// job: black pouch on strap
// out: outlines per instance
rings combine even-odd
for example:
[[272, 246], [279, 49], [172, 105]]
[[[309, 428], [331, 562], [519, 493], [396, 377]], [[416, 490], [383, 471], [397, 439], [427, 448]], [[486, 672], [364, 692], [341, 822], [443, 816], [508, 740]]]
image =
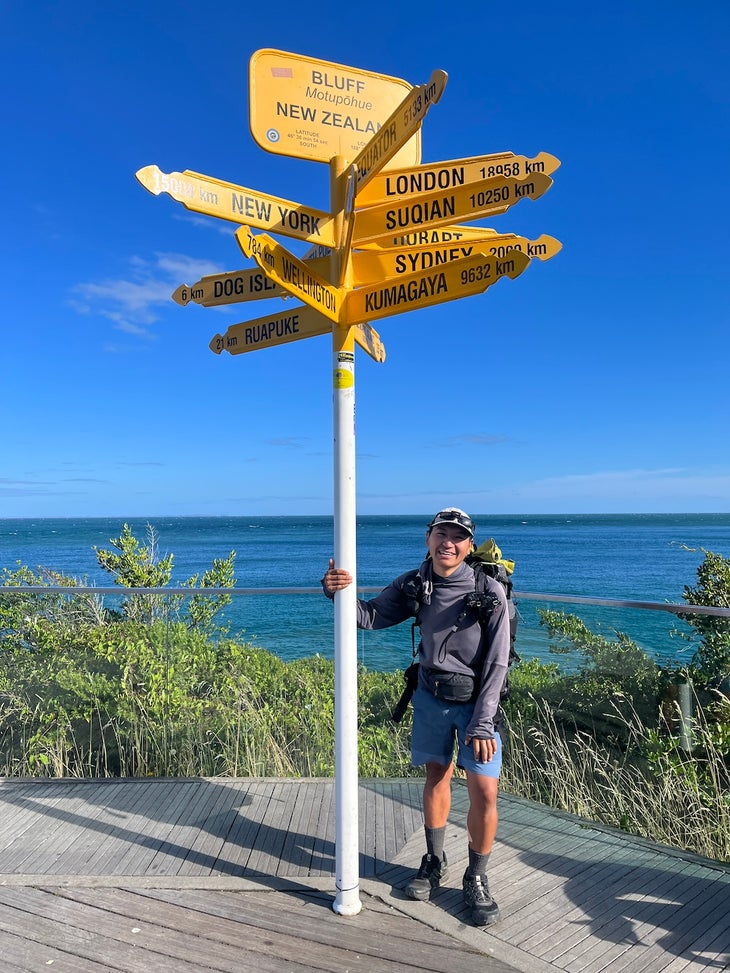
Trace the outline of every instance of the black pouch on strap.
[[423, 668], [427, 688], [436, 698], [446, 703], [465, 703], [472, 702], [476, 696], [476, 681], [473, 676], [463, 673], [449, 672], [433, 669]]

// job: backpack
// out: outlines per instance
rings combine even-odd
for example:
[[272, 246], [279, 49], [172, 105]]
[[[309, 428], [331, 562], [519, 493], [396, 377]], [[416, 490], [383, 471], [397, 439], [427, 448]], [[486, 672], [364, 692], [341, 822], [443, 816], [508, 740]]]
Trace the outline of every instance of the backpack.
[[[494, 596], [489, 594], [486, 578], [490, 577], [500, 582], [506, 593], [510, 633], [508, 669], [521, 659], [515, 650], [518, 616], [512, 596], [513, 584], [511, 578], [514, 568], [514, 561], [504, 558], [494, 539], [490, 538], [469, 554], [464, 560], [475, 570], [475, 596], [467, 596], [466, 606], [460, 618], [465, 617], [469, 608], [475, 608], [478, 612], [480, 624], [485, 625], [495, 605], [491, 600]], [[400, 722], [418, 683], [418, 668], [415, 632], [420, 623], [423, 589], [423, 581], [417, 568], [404, 579], [403, 591], [410, 602], [409, 607], [414, 618], [411, 628], [413, 663], [404, 671], [405, 689], [391, 717], [394, 722]], [[500, 697], [503, 702], [509, 697], [509, 682], [506, 674]]]

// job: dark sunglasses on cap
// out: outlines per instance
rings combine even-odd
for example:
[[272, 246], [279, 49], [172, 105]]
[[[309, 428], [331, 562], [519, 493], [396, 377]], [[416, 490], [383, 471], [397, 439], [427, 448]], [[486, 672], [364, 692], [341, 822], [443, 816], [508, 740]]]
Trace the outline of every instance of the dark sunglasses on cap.
[[463, 511], [456, 509], [447, 509], [439, 512], [428, 526], [429, 530], [438, 524], [445, 523], [451, 523], [456, 524], [464, 529], [473, 537], [475, 528], [475, 524]]

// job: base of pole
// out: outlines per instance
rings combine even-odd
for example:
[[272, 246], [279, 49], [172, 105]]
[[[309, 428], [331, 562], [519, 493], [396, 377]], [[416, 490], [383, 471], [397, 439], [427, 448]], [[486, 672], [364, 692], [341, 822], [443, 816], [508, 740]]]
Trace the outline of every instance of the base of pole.
[[362, 903], [359, 897], [359, 889], [350, 889], [352, 890], [341, 891], [337, 893], [332, 906], [334, 912], [343, 916], [350, 917], [358, 915], [362, 908]]

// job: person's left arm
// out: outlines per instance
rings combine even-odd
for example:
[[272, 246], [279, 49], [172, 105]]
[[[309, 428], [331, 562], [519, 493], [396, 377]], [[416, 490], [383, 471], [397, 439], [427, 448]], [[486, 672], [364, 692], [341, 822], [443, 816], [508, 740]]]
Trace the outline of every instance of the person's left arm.
[[489, 761], [497, 751], [494, 724], [508, 667], [510, 646], [510, 627], [506, 596], [500, 585], [495, 585], [492, 590], [499, 599], [499, 606], [492, 611], [486, 626], [486, 652], [480, 680], [480, 686], [476, 701], [472, 718], [466, 732], [466, 743], [473, 745], [475, 759], [481, 762]]

